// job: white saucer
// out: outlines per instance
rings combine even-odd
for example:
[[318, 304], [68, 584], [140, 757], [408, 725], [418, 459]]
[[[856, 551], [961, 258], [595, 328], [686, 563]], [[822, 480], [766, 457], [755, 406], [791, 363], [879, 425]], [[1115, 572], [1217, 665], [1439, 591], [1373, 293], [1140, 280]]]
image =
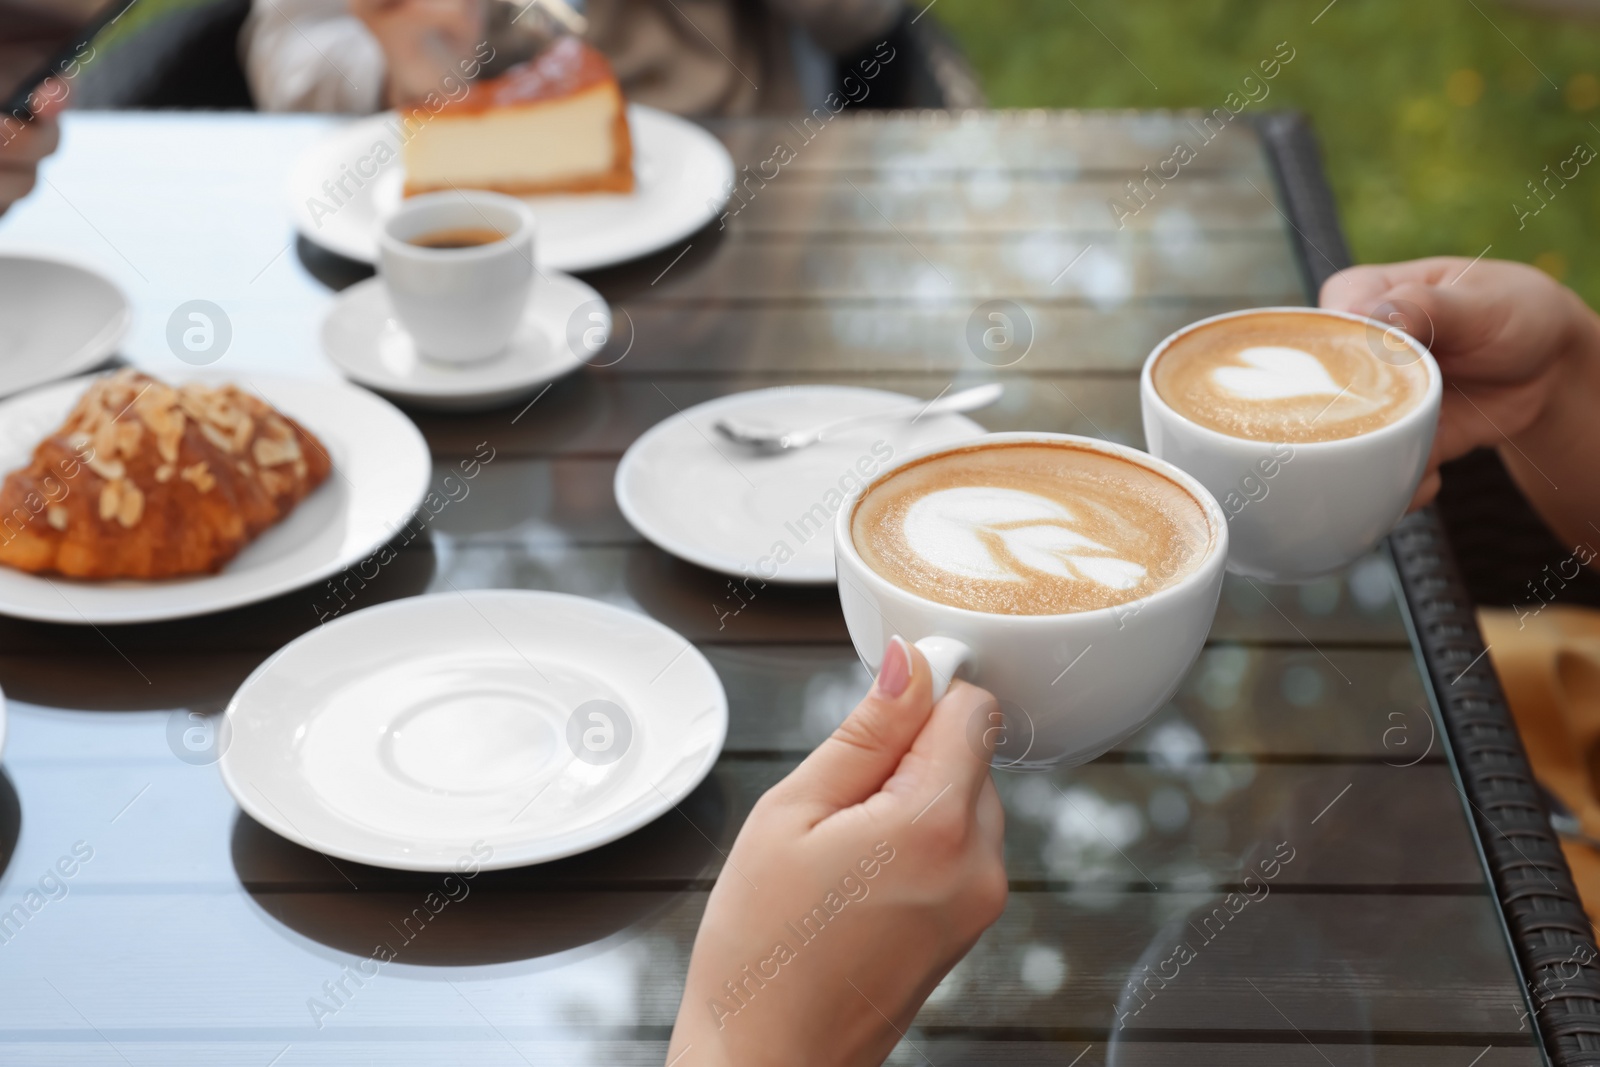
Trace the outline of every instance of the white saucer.
[[415, 406], [454, 411], [486, 410], [535, 393], [539, 387], [580, 367], [589, 353], [575, 350], [572, 336], [581, 349], [586, 326], [573, 320], [581, 314], [585, 321], [603, 322], [603, 329], [609, 330], [609, 307], [594, 289], [573, 277], [546, 269], [537, 277], [523, 322], [505, 353], [471, 364], [444, 363], [420, 356], [411, 337], [394, 317], [389, 295], [380, 277], [369, 279], [343, 290], [323, 322], [321, 335], [324, 351], [347, 378]]
[[442, 593], [405, 599], [354, 612], [293, 640], [248, 677], [227, 708], [232, 740], [219, 762], [224, 783], [246, 813], [280, 835], [309, 848], [360, 863], [407, 870], [450, 871], [463, 859], [490, 870], [539, 863], [586, 851], [629, 834], [671, 810], [703, 780], [722, 749], [727, 727], [727, 699], [714, 669], [683, 637], [649, 618], [598, 601], [548, 592], [496, 590]]
[[[84, 581], [32, 575], [0, 565], [0, 614], [64, 624], [122, 624], [195, 616], [253, 603], [317, 582], [365, 558], [393, 538], [422, 502], [432, 470], [426, 443], [412, 422], [388, 401], [342, 381], [212, 374], [192, 376], [205, 381], [231, 380], [269, 402], [317, 435], [331, 457], [334, 472], [284, 520], [265, 531], [217, 574], [157, 581]], [[91, 379], [81, 378], [44, 387], [0, 402], [0, 477], [27, 463], [39, 439], [58, 428]], [[308, 594], [306, 612], [313, 611], [312, 596]]]
[[[639, 105], [628, 106], [634, 155], [635, 191], [628, 194], [598, 194], [527, 197], [537, 217], [536, 260], [542, 268], [581, 272], [619, 263], [660, 250], [693, 233], [720, 214], [731, 193], [735, 167], [724, 145], [702, 127], [671, 114]], [[404, 175], [394, 112], [388, 112], [338, 127], [310, 147], [296, 163], [289, 180], [290, 209], [297, 228], [309, 240], [348, 258], [370, 263], [377, 261], [377, 226], [401, 203]], [[345, 183], [336, 203], [324, 185], [335, 181]], [[376, 163], [380, 144], [393, 154], [388, 163]]]
[[832, 385], [779, 387], [735, 394], [690, 407], [652, 427], [629, 447], [618, 468], [613, 486], [620, 510], [639, 533], [665, 551], [706, 568], [741, 577], [749, 575], [779, 584], [829, 584], [835, 580], [831, 517], [854, 484], [869, 480], [911, 452], [982, 434], [985, 428], [963, 415], [949, 414], [917, 420], [888, 420], [845, 431], [803, 450], [762, 456], [721, 438], [712, 426], [720, 417], [798, 428], [878, 410], [888, 410], [915, 403], [917, 398], [880, 390]]
[[0, 255], [0, 396], [7, 396], [44, 383], [82, 373], [109, 358], [128, 331], [132, 316], [127, 298], [111, 281], [90, 270], [63, 262], [31, 256]]

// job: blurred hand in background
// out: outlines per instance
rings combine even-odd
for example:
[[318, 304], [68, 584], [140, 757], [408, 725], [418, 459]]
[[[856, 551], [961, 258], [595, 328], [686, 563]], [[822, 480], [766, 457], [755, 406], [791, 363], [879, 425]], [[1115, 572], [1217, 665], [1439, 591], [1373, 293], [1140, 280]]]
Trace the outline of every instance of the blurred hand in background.
[[431, 93], [441, 97], [458, 93], [458, 87], [465, 84], [461, 66], [485, 40], [487, 21], [486, 4], [481, 0], [350, 0], [350, 8], [377, 40], [383, 52], [387, 70], [386, 97], [387, 106], [420, 105]]
[[23, 123], [10, 120], [0, 126], [0, 215], [4, 214], [11, 205], [28, 194], [36, 185], [38, 164], [58, 148], [59, 127], [55, 117], [63, 107], [66, 95], [65, 86], [54, 79], [49, 79], [34, 93], [40, 104], [31, 122]]

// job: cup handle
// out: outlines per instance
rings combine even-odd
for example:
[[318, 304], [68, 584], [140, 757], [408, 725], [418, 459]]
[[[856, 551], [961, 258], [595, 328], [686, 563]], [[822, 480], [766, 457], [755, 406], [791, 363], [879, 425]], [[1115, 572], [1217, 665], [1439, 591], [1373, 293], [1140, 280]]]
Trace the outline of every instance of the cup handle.
[[915, 646], [924, 656], [931, 667], [933, 687], [932, 697], [935, 703], [945, 695], [951, 682], [963, 668], [970, 665], [973, 657], [972, 650], [966, 645], [952, 638], [933, 636], [915, 642]]

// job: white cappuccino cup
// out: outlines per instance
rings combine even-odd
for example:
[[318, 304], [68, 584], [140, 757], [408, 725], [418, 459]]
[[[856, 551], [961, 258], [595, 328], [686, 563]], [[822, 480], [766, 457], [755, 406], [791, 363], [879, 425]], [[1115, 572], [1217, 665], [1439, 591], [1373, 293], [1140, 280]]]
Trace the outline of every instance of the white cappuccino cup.
[[[529, 301], [534, 275], [534, 214], [523, 201], [499, 193], [467, 190], [430, 193], [408, 198], [384, 224], [380, 236], [379, 269], [395, 313], [423, 355], [442, 362], [463, 363], [488, 359], [504, 350], [520, 324]], [[415, 243], [434, 235], [492, 230], [500, 239], [465, 247], [429, 247]]]
[[[1229, 524], [1229, 571], [1272, 582], [1309, 581], [1342, 569], [1372, 550], [1402, 518], [1426, 469], [1440, 409], [1443, 382], [1436, 362], [1422, 342], [1382, 322], [1342, 312], [1302, 307], [1252, 309], [1210, 317], [1180, 329], [1157, 345], [1144, 364], [1140, 384], [1143, 427], [1148, 451], [1194, 476], [1221, 504]], [[1174, 343], [1201, 327], [1262, 313], [1333, 317], [1366, 325], [1377, 358], [1420, 363], [1428, 376], [1419, 402], [1390, 423], [1357, 435], [1330, 440], [1281, 442], [1236, 437], [1197, 423], [1173, 408], [1157, 391], [1153, 374], [1157, 361]]]
[[[996, 765], [1022, 768], [1082, 763], [1098, 756], [1141, 728], [1172, 697], [1205, 643], [1217, 606], [1228, 548], [1228, 526], [1219, 505], [1196, 480], [1167, 463], [1134, 449], [1094, 439], [1047, 433], [996, 433], [908, 456], [877, 478], [839, 510], [834, 525], [838, 591], [849, 633], [861, 659], [875, 672], [893, 635], [913, 642], [931, 664], [937, 700], [956, 676], [989, 690], [999, 703], [973, 725], [978, 735], [990, 731]], [[1111, 607], [1057, 614], [1004, 614], [979, 611], [930, 600], [888, 580], [867, 563], [853, 541], [852, 522], [858, 503], [877, 486], [905, 467], [932, 456], [1008, 443], [1064, 444], [1118, 458], [1175, 483], [1199, 504], [1210, 542], [1180, 578], [1146, 596]]]

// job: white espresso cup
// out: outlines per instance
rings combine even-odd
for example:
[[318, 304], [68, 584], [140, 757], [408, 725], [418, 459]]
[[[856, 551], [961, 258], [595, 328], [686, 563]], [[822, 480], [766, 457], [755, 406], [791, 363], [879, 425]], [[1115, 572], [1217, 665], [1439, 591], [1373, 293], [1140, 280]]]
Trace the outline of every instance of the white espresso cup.
[[[876, 673], [890, 639], [897, 634], [914, 643], [931, 664], [937, 700], [956, 676], [989, 690], [999, 702], [972, 725], [974, 746], [988, 732], [997, 766], [1036, 767], [1082, 763], [1100, 755], [1142, 727], [1170, 699], [1204, 646], [1218, 603], [1228, 545], [1228, 526], [1219, 505], [1193, 477], [1143, 452], [1104, 441], [1060, 434], [1013, 432], [991, 434], [908, 456], [855, 495], [837, 513], [834, 538], [839, 596], [849, 633], [861, 659]], [[1016, 442], [1063, 443], [1104, 453], [1164, 476], [1193, 496], [1203, 511], [1212, 537], [1206, 553], [1187, 575], [1148, 596], [1108, 608], [1053, 615], [1019, 615], [987, 613], [931, 601], [896, 585], [870, 568], [854, 546], [851, 525], [856, 505], [871, 488], [910, 463], [945, 452]]]
[[[380, 236], [379, 269], [396, 315], [414, 340], [419, 353], [439, 361], [459, 363], [483, 360], [504, 350], [523, 319], [534, 277], [534, 214], [523, 201], [499, 193], [471, 190], [429, 193], [409, 198], [384, 224]], [[444, 231], [493, 230], [503, 239], [461, 248], [426, 247], [412, 242]]]
[[[1204, 319], [1180, 329], [1159, 343], [1144, 363], [1140, 384], [1143, 428], [1148, 451], [1193, 475], [1221, 503], [1230, 528], [1229, 571], [1270, 582], [1305, 582], [1342, 569], [1372, 550], [1403, 516], [1426, 469], [1440, 410], [1443, 378], [1425, 345], [1397, 328], [1358, 315], [1308, 307], [1272, 307], [1232, 312]], [[1165, 403], [1155, 388], [1152, 370], [1164, 351], [1189, 332], [1212, 323], [1266, 312], [1334, 317], [1366, 324], [1384, 359], [1421, 360], [1429, 380], [1421, 402], [1388, 425], [1353, 437], [1315, 442], [1269, 442], [1230, 436], [1194, 422]]]

